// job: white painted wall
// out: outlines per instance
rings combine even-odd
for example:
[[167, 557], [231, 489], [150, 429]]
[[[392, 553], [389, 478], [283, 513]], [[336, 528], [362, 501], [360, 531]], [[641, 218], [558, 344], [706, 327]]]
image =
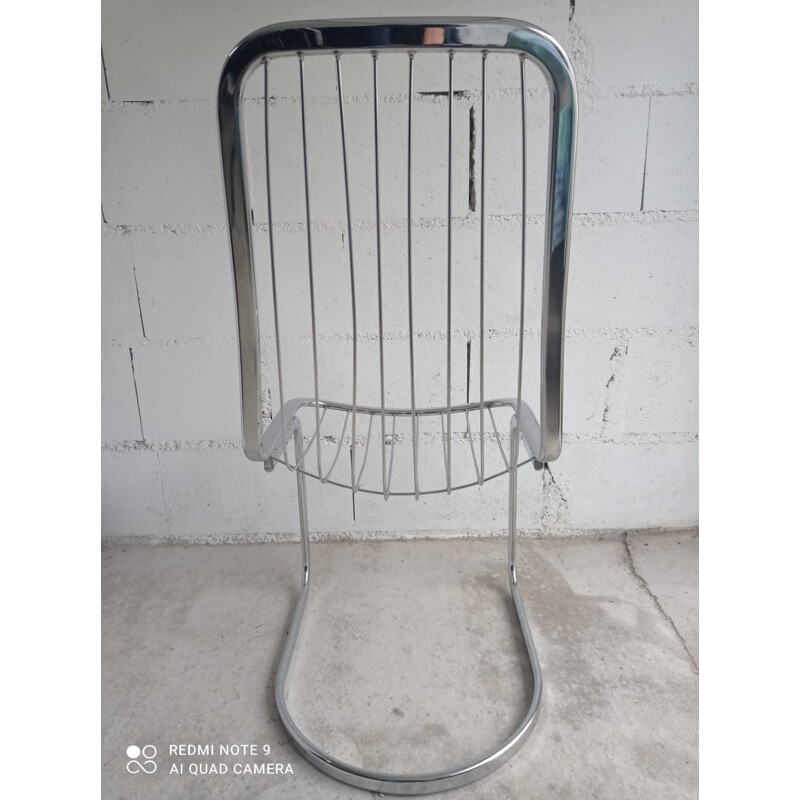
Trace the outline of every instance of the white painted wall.
[[[257, 27], [283, 20], [404, 14], [481, 15], [485, 2], [359, 2], [355, 0], [216, 3], [105, 0], [103, 11], [103, 427], [103, 536], [199, 539], [290, 537], [297, 529], [293, 478], [280, 468], [269, 476], [241, 453], [233, 298], [215, 122], [216, 81], [225, 55], [239, 39]], [[578, 73], [581, 109], [568, 313], [565, 441], [562, 458], [551, 465], [552, 475], [523, 470], [520, 499], [522, 530], [568, 533], [599, 529], [688, 526], [697, 523], [697, 12], [694, 0], [666, 4], [650, 0], [576, 0], [570, 20], [570, 0], [494, 3], [491, 13], [529, 20], [552, 32], [565, 45]], [[349, 493], [313, 484], [310, 491], [312, 529], [322, 535], [385, 536], [498, 532], [505, 526], [506, 484], [501, 480], [450, 498], [432, 497], [416, 502], [357, 496], [355, 523]], [[346, 287], [336, 277], [342, 253], [338, 230], [342, 206], [333, 175], [329, 192], [315, 196], [316, 211], [329, 220], [331, 232], [318, 232], [318, 252], [334, 255], [323, 288], [332, 303]], [[441, 160], [446, 106], [430, 98], [418, 106], [424, 174], [435, 175]], [[499, 220], [514, 211], [505, 180], [486, 185], [496, 222], [492, 252], [513, 261], [518, 223]], [[432, 254], [431, 277], [444, 257], [441, 182], [433, 178], [420, 192], [437, 223], [418, 233], [420, 249]], [[358, 114], [369, 114], [370, 106], [353, 101], [355, 158], [355, 216], [369, 216], [371, 151], [358, 143]], [[455, 213], [462, 228], [465, 270], [474, 265], [475, 214], [467, 209], [466, 170], [457, 168]], [[531, 185], [542, 172], [545, 107], [532, 75]], [[305, 256], [291, 225], [304, 220], [297, 194], [280, 206], [285, 261]], [[311, 112], [324, 132], [334, 83], [308, 65]], [[347, 363], [349, 319], [346, 310], [325, 316], [333, 364]], [[297, 140], [272, 134], [279, 151], [274, 168], [280, 185], [290, 184]], [[404, 231], [383, 241], [387, 274], [403, 269]], [[274, 106], [276, 130], [292, 128], [291, 75]], [[497, 126], [517, 113], [519, 99], [497, 91], [490, 118]], [[422, 353], [422, 394], [442, 391], [433, 357]], [[442, 330], [441, 309], [422, 304], [417, 328], [436, 334]], [[513, 124], [506, 147], [497, 138], [493, 158], [513, 177]], [[541, 205], [532, 191], [529, 248], [541, 243]], [[339, 162], [326, 155], [332, 136], [311, 142], [317, 165]], [[345, 75], [351, 92], [369, 91], [355, 63]], [[422, 70], [416, 89], [441, 90], [435, 71]], [[354, 239], [367, 271], [374, 233]], [[469, 97], [456, 105], [456, 132], [466, 131]], [[536, 401], [536, 346], [529, 364], [529, 396]], [[456, 162], [467, 164], [467, 136], [456, 135]], [[492, 296], [502, 316], [507, 282], [497, 281]], [[385, 74], [385, 91], [404, 91], [399, 75]], [[404, 137], [392, 135], [399, 163], [405, 164]], [[456, 362], [453, 387], [464, 386], [463, 361]], [[307, 301], [298, 285], [296, 318], [301, 320]], [[492, 73], [497, 89], [513, 79], [501, 70]], [[456, 88], [472, 88], [475, 77], [464, 72]], [[348, 375], [331, 369], [330, 388]], [[271, 321], [266, 294], [263, 335]], [[263, 222], [263, 204], [255, 203], [256, 222]], [[491, 363], [501, 366], [506, 355], [498, 350]], [[264, 110], [253, 100], [250, 114]]]

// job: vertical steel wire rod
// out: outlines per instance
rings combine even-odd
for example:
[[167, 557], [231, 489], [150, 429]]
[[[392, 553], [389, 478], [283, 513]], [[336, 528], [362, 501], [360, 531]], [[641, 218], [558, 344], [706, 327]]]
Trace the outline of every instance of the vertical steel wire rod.
[[[446, 431], [446, 424], [445, 420], [446, 412], [440, 415], [442, 431], [443, 455], [446, 480], [449, 480], [448, 467], [448, 437]], [[449, 482], [448, 487], [449, 489]]]
[[501, 455], [506, 468], [510, 471], [510, 466], [504, 450], [496, 424], [493, 412], [491, 406], [488, 409], [490, 419]]
[[414, 341], [413, 308], [412, 258], [412, 128], [414, 51], [409, 51], [408, 112], [407, 191], [407, 230], [408, 290], [409, 339], [410, 371], [410, 391], [412, 434], [412, 449], [414, 488], [415, 499], [419, 500], [418, 451], [418, 420], [416, 412], [415, 384]]
[[512, 451], [511, 468], [513, 472], [514, 491], [516, 494], [516, 477], [518, 461], [520, 429], [519, 419], [522, 402], [523, 358], [524, 344], [525, 295], [526, 281], [526, 238], [527, 228], [526, 224], [527, 206], [527, 139], [525, 57], [520, 55], [521, 110], [522, 158], [521, 213], [521, 259], [519, 345], [518, 376], [515, 414], [517, 418], [514, 437], [516, 441], [512, 443]]
[[[308, 443], [303, 451], [299, 461], [295, 464], [296, 468], [300, 468], [306, 456], [314, 443], [317, 442], [317, 449], [320, 445], [320, 429], [318, 426], [310, 438]], [[320, 425], [321, 425], [329, 408], [327, 406], [323, 408], [322, 414], [320, 417]], [[321, 472], [318, 476], [321, 477]]]
[[[280, 412], [280, 420], [281, 430], [285, 432], [283, 379], [280, 337], [278, 303], [273, 236], [271, 190], [269, 144], [269, 103], [268, 82], [269, 58], [264, 61], [264, 108], [265, 164], [266, 190], [269, 246], [270, 258], [271, 283], [273, 299], [274, 325], [276, 340], [276, 349]], [[289, 464], [286, 439], [283, 435], [284, 464]]]
[[352, 430], [351, 461], [351, 490], [354, 495], [356, 490], [355, 469], [357, 414], [357, 320], [355, 279], [349, 183], [345, 129], [344, 108], [341, 73], [341, 55], [340, 51], [335, 51], [337, 87], [340, 122], [342, 147], [348, 243], [352, 312], [353, 358]]
[[481, 86], [481, 184], [480, 237], [480, 340], [479, 344], [480, 382], [480, 469], [479, 485], [483, 484], [485, 473], [485, 429], [484, 420], [485, 410], [484, 406], [485, 402], [484, 340], [485, 336], [484, 326], [485, 320], [485, 208], [486, 162], [485, 141], [486, 119], [486, 61], [489, 51], [483, 50], [482, 55]]
[[469, 416], [469, 409], [465, 409], [466, 428], [467, 436], [476, 473], [476, 480], [480, 486], [482, 483], [482, 478], [476, 455], [473, 441]]
[[[312, 236], [310, 216], [310, 200], [308, 170], [304, 78], [304, 61], [302, 52], [298, 52], [301, 105], [301, 117], [303, 164], [305, 193], [305, 205], [309, 282], [309, 290], [311, 317], [315, 407], [316, 432], [319, 440], [320, 424], [319, 374], [318, 363], [317, 337], [312, 244]], [[321, 454], [321, 448], [317, 446], [317, 457], [318, 475], [322, 477]]]
[[382, 480], [384, 499], [388, 501], [387, 471], [385, 447], [385, 394], [383, 307], [381, 249], [380, 181], [379, 176], [379, 128], [378, 105], [378, 52], [373, 50], [373, 97], [374, 131], [375, 173], [377, 278], [378, 304], [379, 348], [381, 423], [381, 446]]
[[330, 476], [339, 458], [344, 440], [351, 409], [348, 409], [346, 412], [336, 451], [332, 462], [324, 478], [321, 482], [326, 483]]
[[389, 463], [388, 471], [387, 484], [386, 488], [387, 496], [390, 491], [390, 487], [392, 474], [394, 456], [395, 446], [395, 432], [397, 419], [397, 415], [395, 413], [392, 417], [392, 430], [391, 437], [392, 441], [391, 443]]
[[447, 431], [446, 454], [446, 481], [447, 493], [451, 494], [451, 465], [452, 431], [451, 409], [452, 401], [452, 272], [452, 192], [453, 154], [453, 68], [454, 50], [449, 50], [448, 114], [448, 195], [447, 206], [448, 210], [447, 229], [447, 365], [446, 369], [447, 377]]
[[371, 413], [369, 415], [369, 419], [366, 444], [365, 445], [361, 468], [359, 472], [357, 480], [355, 484], [354, 493], [359, 490], [361, 482], [367, 463], [372, 427], [375, 415]]

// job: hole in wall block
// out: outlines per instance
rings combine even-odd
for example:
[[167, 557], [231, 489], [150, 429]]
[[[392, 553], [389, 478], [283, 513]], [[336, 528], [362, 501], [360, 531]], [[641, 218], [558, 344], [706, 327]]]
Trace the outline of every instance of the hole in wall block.
[[468, 340], [466, 348], [466, 403], [468, 404], [470, 401], [470, 380], [471, 358], [471, 340]]
[[470, 211], [475, 213], [477, 204], [476, 199], [475, 160], [476, 136], [475, 109], [474, 106], [470, 106], [469, 117], [469, 183], [468, 181], [469, 191], [468, 202]]

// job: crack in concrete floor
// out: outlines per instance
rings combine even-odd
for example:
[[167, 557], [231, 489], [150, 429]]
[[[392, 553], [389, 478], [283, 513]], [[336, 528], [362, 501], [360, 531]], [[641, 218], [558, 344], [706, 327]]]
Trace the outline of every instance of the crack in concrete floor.
[[638, 571], [631, 552], [629, 538], [630, 531], [625, 531], [622, 535], [622, 541], [624, 548], [626, 561], [632, 574], [637, 581], [652, 599], [659, 612], [672, 629], [683, 648], [695, 674], [699, 674], [699, 665], [691, 651], [684, 637], [679, 630], [674, 621], [664, 608], [658, 596], [654, 593], [645, 579]]

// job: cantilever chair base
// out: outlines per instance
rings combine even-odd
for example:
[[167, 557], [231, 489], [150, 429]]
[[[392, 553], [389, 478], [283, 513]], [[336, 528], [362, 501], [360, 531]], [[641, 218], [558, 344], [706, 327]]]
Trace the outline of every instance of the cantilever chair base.
[[[288, 708], [286, 696], [286, 683], [302, 622], [310, 588], [311, 569], [306, 487], [306, 474], [296, 469], [302, 553], [302, 567], [301, 590], [277, 672], [276, 683], [276, 702], [281, 719], [295, 747], [303, 757], [320, 770], [343, 782], [365, 790], [396, 795], [422, 795], [457, 788], [479, 779], [501, 766], [519, 749], [537, 722], [542, 698], [542, 675], [535, 647], [518, 587], [516, 567], [516, 528], [517, 468], [513, 465], [509, 471], [509, 539], [508, 562], [509, 586], [531, 666], [533, 685], [531, 700], [523, 719], [511, 735], [492, 750], [472, 762], [436, 772], [406, 775], [377, 772], [346, 763], [325, 752], [311, 741], [297, 726]], [[297, 464], [302, 456], [302, 435], [299, 420], [294, 419], [292, 434]], [[516, 464], [515, 441], [514, 419], [512, 423], [512, 465]]]

